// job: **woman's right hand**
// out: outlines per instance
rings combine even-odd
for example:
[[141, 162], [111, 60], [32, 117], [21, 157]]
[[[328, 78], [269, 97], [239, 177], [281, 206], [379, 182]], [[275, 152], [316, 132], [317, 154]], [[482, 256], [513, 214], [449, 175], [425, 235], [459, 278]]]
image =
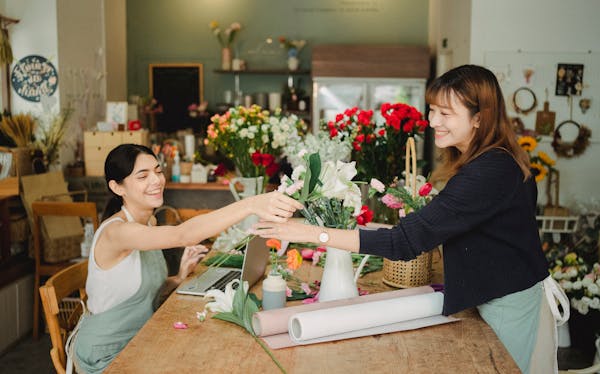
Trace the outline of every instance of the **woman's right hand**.
[[277, 222], [285, 222], [291, 217], [296, 210], [305, 208], [299, 202], [279, 192], [275, 191], [272, 192], [258, 195], [242, 200], [248, 202], [251, 213], [258, 215], [262, 220]]

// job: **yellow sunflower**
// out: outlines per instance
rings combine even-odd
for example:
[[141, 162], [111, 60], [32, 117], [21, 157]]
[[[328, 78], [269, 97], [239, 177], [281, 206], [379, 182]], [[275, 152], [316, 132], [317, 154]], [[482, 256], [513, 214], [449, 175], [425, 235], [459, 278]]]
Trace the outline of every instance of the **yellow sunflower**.
[[542, 163], [543, 163], [549, 166], [554, 166], [555, 164], [555, 160], [552, 159], [549, 155], [542, 151], [538, 151], [538, 156]]
[[530, 167], [532, 175], [535, 177], [535, 182], [539, 182], [544, 179], [546, 174], [547, 174], [547, 170], [542, 164], [535, 162], [536, 163], [531, 163]]
[[518, 139], [518, 143], [525, 151], [530, 152], [534, 150], [537, 146], [537, 141], [534, 137], [528, 136], [523, 136]]

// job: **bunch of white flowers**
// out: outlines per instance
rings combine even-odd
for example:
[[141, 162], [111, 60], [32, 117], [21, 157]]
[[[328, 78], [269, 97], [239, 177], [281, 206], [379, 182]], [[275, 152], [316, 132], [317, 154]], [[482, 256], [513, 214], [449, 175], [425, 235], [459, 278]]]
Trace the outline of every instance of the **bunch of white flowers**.
[[303, 138], [297, 134], [289, 134], [283, 153], [287, 158], [288, 162], [295, 168], [302, 165], [306, 162], [301, 155], [306, 154], [319, 153], [322, 162], [333, 161], [331, 162], [341, 161], [348, 162], [350, 158], [352, 150], [350, 140], [347, 136], [344, 140], [340, 137], [330, 138], [326, 132], [320, 132], [316, 135], [309, 133]]
[[582, 259], [574, 253], [569, 253], [561, 260], [556, 260], [556, 266], [551, 270], [553, 278], [556, 279], [567, 295], [570, 299], [571, 307], [584, 315], [588, 313], [590, 309], [600, 310], [600, 263], [594, 263], [590, 272], [588, 265], [585, 264]]

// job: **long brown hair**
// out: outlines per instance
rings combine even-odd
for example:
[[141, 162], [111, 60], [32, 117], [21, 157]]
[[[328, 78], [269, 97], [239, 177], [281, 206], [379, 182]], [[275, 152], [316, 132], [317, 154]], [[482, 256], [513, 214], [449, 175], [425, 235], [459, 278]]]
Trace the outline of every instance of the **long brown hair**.
[[426, 93], [426, 101], [430, 104], [442, 104], [450, 107], [452, 93], [470, 112], [471, 116], [480, 114], [480, 126], [474, 130], [474, 135], [466, 151], [462, 153], [455, 147], [449, 147], [442, 149], [442, 164], [433, 172], [432, 180], [444, 181], [455, 175], [462, 166], [489, 150], [495, 148], [500, 148], [511, 154], [523, 172], [525, 181], [531, 174], [528, 155], [518, 144], [516, 135], [507, 116], [505, 104], [501, 90], [495, 75], [490, 71], [480, 66], [472, 65], [463, 65], [450, 70], [432, 82]]

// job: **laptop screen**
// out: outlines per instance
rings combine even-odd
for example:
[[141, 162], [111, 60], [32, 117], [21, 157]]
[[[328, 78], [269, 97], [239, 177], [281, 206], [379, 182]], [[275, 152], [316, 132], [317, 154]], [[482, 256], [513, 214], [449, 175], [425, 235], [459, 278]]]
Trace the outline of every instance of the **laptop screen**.
[[269, 251], [266, 244], [266, 239], [258, 236], [256, 236], [247, 243], [242, 269], [242, 280], [248, 282], [250, 288], [259, 281], [264, 274], [269, 258]]

